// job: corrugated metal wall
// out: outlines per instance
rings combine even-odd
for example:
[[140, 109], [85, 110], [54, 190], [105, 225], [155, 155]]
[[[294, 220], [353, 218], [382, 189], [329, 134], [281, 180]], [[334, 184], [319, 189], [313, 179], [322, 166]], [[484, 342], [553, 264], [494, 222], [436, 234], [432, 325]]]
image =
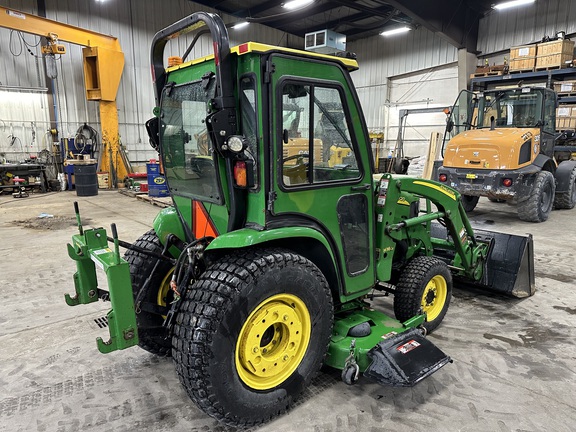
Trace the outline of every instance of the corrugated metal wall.
[[[352, 76], [360, 98], [369, 129], [380, 131], [386, 129], [386, 124], [384, 108], [390, 103], [395, 104], [399, 101], [390, 100], [389, 78], [418, 71], [433, 72], [435, 67], [457, 61], [457, 49], [425, 28], [421, 27], [414, 31], [388, 38], [377, 36], [348, 43], [347, 49], [357, 54], [360, 70], [353, 73]], [[423, 94], [418, 96], [422, 99], [428, 97]]]
[[480, 20], [479, 37], [477, 46], [482, 55], [486, 55], [503, 50], [507, 50], [512, 46], [521, 45], [540, 41], [545, 35], [554, 36], [557, 31], [564, 31], [568, 34], [576, 34], [576, 2], [572, 0], [537, 0], [535, 4], [502, 11], [491, 11], [487, 16]]
[[[149, 56], [152, 38], [158, 30], [196, 11], [207, 9], [185, 0], [162, 2], [155, 0], [137, 0], [98, 2], [92, 1], [46, 0], [47, 18], [118, 37], [125, 56], [125, 66], [117, 98], [120, 132], [122, 141], [127, 147], [130, 161], [141, 162], [156, 156], [148, 144], [148, 139], [143, 123], [151, 117], [154, 105]], [[77, 129], [85, 122], [100, 130], [97, 102], [85, 100], [81, 47], [65, 43], [68, 52], [58, 60], [58, 78], [52, 82], [45, 78], [41, 57], [35, 57], [27, 53], [25, 45], [21, 55], [15, 57], [10, 50], [16, 53], [21, 44], [16, 32], [12, 32], [12, 44], [9, 44], [11, 31], [0, 28], [0, 97], [6, 92], [1, 86], [45, 88], [55, 85], [59, 128], [63, 137], [73, 137]], [[7, 136], [10, 132], [10, 123], [20, 126], [13, 133], [25, 142], [31, 141], [31, 128], [21, 127], [35, 121], [40, 135], [49, 128], [48, 103], [47, 94], [35, 91], [29, 98], [28, 104], [22, 108], [25, 98], [3, 98], [0, 113], [0, 152], [10, 152]], [[250, 40], [283, 46], [297, 47], [303, 45], [302, 39], [261, 25], [253, 24], [241, 30], [230, 30], [231, 46]], [[37, 2], [15, 0], [5, 0], [3, 6], [37, 14], [37, 10], [30, 5]], [[196, 57], [212, 53], [211, 43], [204, 37], [191, 57]], [[166, 56], [183, 53], [189, 41], [181, 37], [176, 47], [167, 46]], [[24, 35], [26, 41], [32, 45], [38, 42], [40, 38], [30, 35]], [[39, 47], [30, 47], [34, 55], [40, 56]], [[225, 23], [234, 22], [233, 18], [224, 16]], [[13, 105], [11, 100], [17, 100], [19, 104]]]

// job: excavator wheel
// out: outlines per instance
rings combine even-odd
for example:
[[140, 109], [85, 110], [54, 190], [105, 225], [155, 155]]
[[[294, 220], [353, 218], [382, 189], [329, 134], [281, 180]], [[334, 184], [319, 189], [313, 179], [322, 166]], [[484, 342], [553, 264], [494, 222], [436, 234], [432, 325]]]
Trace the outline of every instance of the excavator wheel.
[[[130, 249], [125, 252], [124, 258], [130, 265], [130, 269], [134, 298], [139, 297], [141, 301], [155, 304], [161, 306], [165, 306], [171, 302], [173, 297], [169, 284], [174, 268], [170, 263], [148, 255]], [[140, 305], [135, 305], [137, 312], [136, 318], [138, 328], [139, 346], [145, 350], [157, 355], [164, 356], [171, 356], [171, 339], [167, 328], [161, 327], [165, 317], [143, 310], [138, 311]], [[154, 230], [150, 230], [140, 237], [134, 244], [139, 247], [157, 253], [162, 253], [163, 248]], [[145, 282], [152, 272], [158, 261], [158, 265], [150, 282], [144, 287]], [[146, 291], [141, 293], [142, 289]]]
[[531, 222], [543, 222], [547, 220], [553, 207], [555, 192], [555, 182], [553, 174], [547, 171], [540, 171], [537, 175], [530, 195], [527, 200], [519, 202], [517, 209], [518, 216], [521, 220]]
[[464, 209], [467, 213], [473, 211], [477, 205], [479, 198], [478, 196], [465, 195], [461, 195], [461, 199]]
[[283, 249], [274, 248], [237, 251], [220, 259], [208, 268], [183, 296], [183, 303], [176, 317], [173, 342], [173, 356], [179, 378], [192, 400], [207, 414], [231, 426], [240, 427], [253, 427], [285, 412], [306, 387], [321, 367], [331, 337], [333, 321], [333, 306], [331, 293], [325, 277], [315, 265], [303, 257]]
[[452, 289], [452, 276], [446, 264], [442, 261], [434, 257], [420, 256], [411, 260], [402, 272], [396, 287], [394, 298], [394, 310], [397, 320], [403, 322], [418, 314], [426, 312], [427, 318], [423, 326], [428, 334], [438, 327], [446, 314], [450, 304]]
[[576, 205], [576, 167], [570, 173], [569, 184], [569, 188], [567, 192], [563, 193], [556, 193], [554, 203], [554, 208], [559, 209], [573, 209]]

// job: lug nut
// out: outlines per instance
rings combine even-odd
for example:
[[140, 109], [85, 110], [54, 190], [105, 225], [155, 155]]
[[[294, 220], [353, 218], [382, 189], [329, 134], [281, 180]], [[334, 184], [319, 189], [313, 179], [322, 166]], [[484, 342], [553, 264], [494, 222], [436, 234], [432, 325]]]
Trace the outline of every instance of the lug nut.
[[283, 361], [287, 361], [289, 358], [288, 354], [287, 356], [286, 354], [283, 358]]

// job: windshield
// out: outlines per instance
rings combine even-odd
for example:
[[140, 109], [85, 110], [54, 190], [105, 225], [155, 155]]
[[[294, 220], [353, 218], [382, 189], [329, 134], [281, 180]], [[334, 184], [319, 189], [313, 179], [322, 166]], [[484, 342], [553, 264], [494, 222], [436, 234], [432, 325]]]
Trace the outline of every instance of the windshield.
[[499, 128], [524, 127], [537, 127], [541, 124], [542, 108], [542, 92], [527, 88], [515, 89], [486, 93], [479, 98], [479, 112], [478, 127], [485, 128], [491, 127], [492, 118], [494, 118], [494, 127]]
[[207, 102], [214, 97], [215, 87], [215, 80], [211, 79], [205, 88], [201, 81], [175, 86], [169, 91], [164, 91], [161, 106], [161, 118], [162, 124], [160, 134], [164, 169], [170, 189], [173, 194], [217, 203], [221, 203], [221, 196], [217, 180], [217, 172], [214, 166], [213, 158], [212, 145], [207, 132], [205, 121], [208, 110]]

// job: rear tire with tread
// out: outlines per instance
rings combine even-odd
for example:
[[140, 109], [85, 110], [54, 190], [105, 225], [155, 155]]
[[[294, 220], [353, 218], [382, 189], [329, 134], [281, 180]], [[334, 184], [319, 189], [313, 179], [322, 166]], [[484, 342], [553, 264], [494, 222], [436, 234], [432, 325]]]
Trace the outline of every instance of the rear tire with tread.
[[554, 201], [554, 208], [559, 209], [573, 209], [576, 205], [576, 168], [571, 171], [569, 182], [569, 191], [562, 193], [556, 193]]
[[[311, 261], [287, 250], [274, 248], [239, 251], [223, 257], [209, 267], [183, 296], [180, 310], [176, 317], [173, 340], [173, 356], [179, 378], [189, 396], [205, 413], [231, 426], [250, 427], [263, 423], [286, 411], [307, 386], [321, 367], [331, 338], [333, 319], [333, 307], [331, 291], [323, 274]], [[294, 363], [295, 370], [277, 384], [264, 385], [259, 391], [250, 386], [250, 379], [240, 376], [238, 353], [251, 338], [250, 329], [259, 328], [261, 320], [252, 325], [254, 316], [259, 316], [262, 306], [272, 299], [283, 296], [294, 296], [305, 305], [310, 317], [309, 340], [302, 358]], [[280, 338], [270, 350], [284, 346], [285, 333], [279, 332]], [[253, 352], [267, 353], [258, 342], [254, 345]], [[276, 314], [272, 308], [265, 317], [272, 323]], [[277, 324], [272, 324], [261, 337]], [[284, 350], [279, 357], [286, 359]], [[257, 376], [253, 382], [262, 383]]]
[[[139, 346], [149, 352], [161, 356], [171, 356], [171, 341], [168, 329], [161, 327], [164, 320], [163, 316], [144, 311], [136, 314], [136, 319], [138, 328]], [[153, 270], [158, 258], [129, 249], [125, 253], [124, 258], [130, 265], [130, 270], [134, 299], [138, 296], [143, 287], [145, 282]], [[161, 261], [154, 276], [146, 288], [146, 292], [140, 297], [143, 302], [157, 303], [158, 292], [164, 279], [172, 269], [172, 265], [166, 261]], [[163, 247], [153, 228], [135, 241], [135, 246], [157, 253], [162, 253]]]
[[518, 203], [517, 213], [519, 218], [524, 221], [533, 222], [543, 222], [547, 220], [553, 207], [555, 191], [555, 180], [553, 174], [547, 171], [541, 171], [536, 176], [532, 190], [528, 199]]
[[[452, 289], [452, 276], [446, 264], [437, 258], [428, 256], [420, 256], [411, 260], [401, 273], [394, 295], [394, 312], [397, 319], [403, 322], [421, 313], [426, 309], [425, 305], [436, 303], [434, 307], [435, 316], [430, 321], [426, 321], [423, 325], [427, 333], [434, 331], [444, 319], [450, 304]], [[444, 282], [444, 286], [436, 288], [434, 281]]]

